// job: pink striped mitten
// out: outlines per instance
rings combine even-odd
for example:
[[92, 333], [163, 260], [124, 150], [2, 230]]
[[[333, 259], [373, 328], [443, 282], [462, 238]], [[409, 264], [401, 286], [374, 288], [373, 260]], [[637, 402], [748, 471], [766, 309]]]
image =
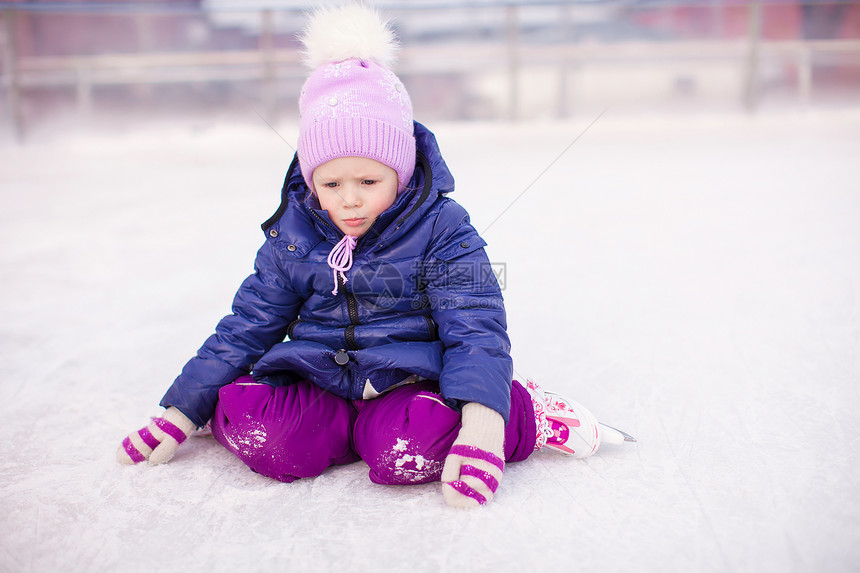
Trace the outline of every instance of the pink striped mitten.
[[443, 496], [450, 506], [461, 508], [472, 508], [486, 503], [491, 500], [497, 489], [501, 480], [504, 467], [503, 452], [505, 423], [501, 415], [488, 407], [473, 402], [465, 405], [462, 411], [461, 429], [445, 461], [441, 478], [443, 485]]
[[126, 437], [117, 451], [117, 459], [120, 463], [129, 464], [135, 464], [147, 460], [153, 465], [167, 462], [172, 458], [179, 446], [195, 428], [195, 424], [188, 419], [181, 411], [174, 407], [169, 407], [160, 418], [154, 418], [151, 424]]

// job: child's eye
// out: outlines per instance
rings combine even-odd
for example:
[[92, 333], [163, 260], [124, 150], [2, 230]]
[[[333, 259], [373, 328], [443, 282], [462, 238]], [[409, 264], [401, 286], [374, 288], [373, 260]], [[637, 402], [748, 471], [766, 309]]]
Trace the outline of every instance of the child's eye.
[[323, 186], [329, 188], [335, 188], [339, 185], [338, 184], [337, 182], [326, 182], [328, 183], [324, 183]]
[[364, 185], [372, 185], [376, 183], [376, 180], [368, 179], [366, 179], [362, 181], [363, 186]]

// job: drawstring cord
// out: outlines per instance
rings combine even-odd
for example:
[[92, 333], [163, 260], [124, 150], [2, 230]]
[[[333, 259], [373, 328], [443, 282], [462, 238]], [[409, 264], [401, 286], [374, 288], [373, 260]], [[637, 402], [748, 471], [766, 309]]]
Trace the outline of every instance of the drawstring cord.
[[329, 254], [327, 261], [329, 266], [333, 270], [334, 284], [334, 289], [331, 294], [336, 295], [338, 292], [338, 271], [344, 283], [348, 282], [344, 272], [350, 269], [353, 263], [353, 250], [356, 244], [356, 237], [349, 235], [345, 235], [332, 249]]

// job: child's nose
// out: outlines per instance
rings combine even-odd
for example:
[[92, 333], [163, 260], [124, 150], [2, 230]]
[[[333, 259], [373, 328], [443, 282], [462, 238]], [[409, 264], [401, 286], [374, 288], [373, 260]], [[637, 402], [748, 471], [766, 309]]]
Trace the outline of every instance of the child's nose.
[[345, 205], [349, 207], [358, 207], [361, 203], [360, 194], [351, 186], [344, 186], [343, 190], [341, 194], [342, 199]]

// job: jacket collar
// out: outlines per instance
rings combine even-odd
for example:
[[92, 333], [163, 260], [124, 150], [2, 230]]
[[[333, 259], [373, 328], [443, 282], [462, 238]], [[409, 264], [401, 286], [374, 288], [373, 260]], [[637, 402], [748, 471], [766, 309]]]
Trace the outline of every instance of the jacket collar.
[[[380, 248], [391, 243], [409, 231], [423, 216], [439, 196], [454, 191], [454, 180], [442, 157], [434, 135], [420, 123], [414, 122], [417, 154], [415, 172], [407, 188], [390, 208], [380, 215], [372, 227], [358, 242], [364, 248]], [[283, 229], [285, 222], [290, 228], [303, 218], [327, 242], [336, 243], [343, 235], [330, 220], [326, 211], [320, 210], [318, 202], [305, 184], [296, 154], [287, 172], [281, 194], [281, 202], [276, 212], [261, 226], [266, 232], [277, 222], [284, 219], [279, 226]], [[304, 217], [300, 216], [297, 210], [305, 213]]]

